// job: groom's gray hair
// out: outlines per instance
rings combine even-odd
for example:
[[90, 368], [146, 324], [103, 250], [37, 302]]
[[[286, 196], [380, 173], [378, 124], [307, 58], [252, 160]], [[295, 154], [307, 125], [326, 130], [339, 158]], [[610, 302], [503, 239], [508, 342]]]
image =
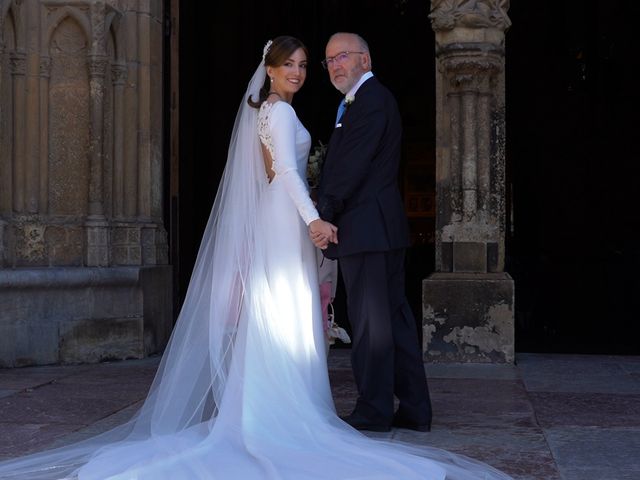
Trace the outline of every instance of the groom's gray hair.
[[369, 56], [370, 62], [370, 68], [372, 68], [372, 64], [371, 55], [368, 43], [363, 37], [358, 34], [351, 32], [335, 32], [329, 39], [330, 42], [335, 36], [344, 35], [349, 35], [355, 37], [355, 38], [359, 44], [360, 51], [366, 52]]

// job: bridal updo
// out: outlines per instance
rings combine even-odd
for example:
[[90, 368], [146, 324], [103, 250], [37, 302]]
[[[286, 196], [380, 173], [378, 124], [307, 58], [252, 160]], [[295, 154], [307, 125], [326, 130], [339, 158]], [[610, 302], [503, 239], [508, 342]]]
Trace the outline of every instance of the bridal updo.
[[[268, 42], [265, 46], [263, 53], [263, 58], [265, 67], [269, 66], [274, 67], [278, 67], [284, 64], [291, 56], [294, 52], [300, 48], [304, 51], [308, 59], [309, 56], [308, 49], [302, 41], [294, 37], [293, 36], [279, 36]], [[265, 81], [259, 93], [259, 98], [255, 102], [251, 96], [247, 99], [248, 104], [255, 108], [259, 108], [269, 95], [271, 85], [269, 77], [265, 75]]]

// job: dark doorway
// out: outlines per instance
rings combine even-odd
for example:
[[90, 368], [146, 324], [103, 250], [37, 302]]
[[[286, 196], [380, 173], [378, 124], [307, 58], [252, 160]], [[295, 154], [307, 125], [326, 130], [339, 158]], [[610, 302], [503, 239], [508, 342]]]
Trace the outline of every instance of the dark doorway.
[[[229, 138], [239, 103], [248, 82], [260, 60], [264, 42], [282, 33], [297, 36], [307, 44], [311, 55], [307, 83], [293, 101], [298, 115], [312, 135], [314, 144], [328, 141], [340, 96], [330, 83], [320, 64], [328, 36], [337, 31], [353, 31], [361, 34], [370, 44], [375, 75], [395, 93], [403, 115], [406, 154], [403, 164], [402, 187], [407, 193], [415, 245], [408, 252], [408, 293], [416, 315], [417, 327], [421, 332], [421, 282], [433, 269], [433, 241], [434, 137], [434, 40], [428, 24], [428, 2], [376, 0], [343, 1], [329, 0], [284, 0], [277, 2], [212, 2], [179, 0], [179, 183], [171, 217], [172, 263], [176, 269], [176, 301], [178, 306], [184, 296], [200, 241], [226, 160]], [[335, 304], [337, 318], [346, 319], [342, 295]]]
[[638, 116], [637, 72], [640, 65], [634, 23], [640, 13], [640, 3], [632, 0], [565, 0], [556, 2], [512, 2], [509, 12], [513, 25], [507, 36], [506, 78], [508, 159], [513, 200], [513, 214], [508, 237], [509, 270], [516, 282], [517, 350], [522, 351], [639, 354], [640, 314], [640, 244], [636, 238], [640, 228], [640, 211], [635, 193], [640, 179], [640, 144], [637, 140]]
[[[640, 3], [634, 0], [564, 0], [556, 2], [512, 2], [509, 12], [513, 25], [506, 35], [507, 156], [510, 211], [507, 220], [507, 270], [516, 280], [516, 350], [526, 351], [639, 354], [640, 268], [640, 243], [635, 239], [640, 227], [640, 210], [633, 198], [640, 178], [640, 143], [635, 140], [638, 105], [635, 74], [640, 62], [632, 23], [640, 12]], [[311, 50], [309, 80], [294, 102], [298, 115], [313, 135], [313, 142], [328, 140], [332, 120], [339, 97], [319, 65], [328, 36], [335, 31], [357, 31], [370, 42], [375, 74], [395, 92], [403, 115], [405, 133], [402, 184], [414, 240], [408, 252], [407, 291], [419, 324], [421, 316], [421, 281], [433, 270], [434, 164], [434, 36], [427, 17], [430, 3], [426, 0], [324, 0], [264, 2], [197, 2], [190, 0], [165, 0], [180, 7], [179, 94], [179, 179], [171, 212], [172, 263], [176, 269], [176, 301], [178, 306], [186, 290], [199, 243], [225, 162], [228, 141], [240, 97], [259, 60], [264, 42], [275, 35], [287, 33], [302, 38]], [[343, 307], [338, 301], [337, 316], [345, 318]]]

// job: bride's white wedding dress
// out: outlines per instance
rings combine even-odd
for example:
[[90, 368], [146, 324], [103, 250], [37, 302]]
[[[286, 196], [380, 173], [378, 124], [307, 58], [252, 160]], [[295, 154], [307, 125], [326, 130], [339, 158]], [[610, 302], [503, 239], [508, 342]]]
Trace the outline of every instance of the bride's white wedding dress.
[[[129, 423], [88, 441], [0, 464], [0, 478], [105, 480], [308, 479], [421, 479], [440, 480], [505, 479], [510, 478], [484, 464], [434, 448], [407, 445], [369, 438], [338, 419], [331, 397], [322, 324], [316, 254], [307, 232], [307, 223], [319, 217], [307, 193], [305, 173], [311, 138], [288, 103], [263, 104], [259, 111], [248, 106], [244, 97], [236, 122], [225, 173], [201, 247], [183, 309], [144, 406]], [[259, 137], [272, 154], [275, 176], [270, 183], [265, 173]], [[261, 64], [246, 93], [254, 98], [266, 75]]]

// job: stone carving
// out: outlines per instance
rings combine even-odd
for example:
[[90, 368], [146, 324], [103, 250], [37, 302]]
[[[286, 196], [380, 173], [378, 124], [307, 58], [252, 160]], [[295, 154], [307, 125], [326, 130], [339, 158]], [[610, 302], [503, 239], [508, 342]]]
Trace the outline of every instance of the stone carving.
[[46, 252], [44, 235], [45, 227], [41, 225], [29, 223], [27, 220], [24, 224], [17, 225], [18, 240], [17, 245], [17, 252], [18, 262], [23, 265], [41, 265], [45, 257]]
[[46, 77], [46, 78], [50, 77], [51, 73], [51, 58], [47, 56], [42, 56], [40, 59], [39, 71], [41, 77]]
[[103, 54], [105, 50], [105, 13], [106, 13], [104, 0], [96, 0], [90, 4], [92, 5], [90, 9], [91, 13], [92, 46], [91, 51], [95, 54]]
[[447, 76], [451, 86], [455, 90], [471, 89], [481, 91], [486, 91], [490, 89], [490, 82], [503, 68], [503, 63], [502, 58], [496, 55], [490, 55], [484, 54], [476, 56], [471, 55], [459, 56], [443, 56], [439, 63], [439, 70]]
[[120, 85], [124, 84], [127, 78], [128, 70], [126, 65], [118, 64], [113, 64], [111, 67], [111, 71], [112, 81], [114, 85]]
[[105, 56], [94, 55], [90, 55], [88, 64], [89, 72], [90, 77], [104, 77], [106, 74], [106, 70], [109, 63], [109, 59]]
[[52, 62], [49, 99], [50, 119], [49, 127], [50, 211], [55, 214], [82, 214], [87, 212], [88, 192], [88, 165], [87, 154], [89, 146], [89, 82], [88, 78], [86, 48], [87, 43], [82, 30], [73, 19], [67, 18], [58, 27], [53, 37], [51, 51]]
[[10, 59], [11, 73], [14, 75], [26, 75], [26, 63], [25, 54], [15, 52], [11, 54]]
[[509, 0], [432, 0], [431, 5], [431, 12], [429, 16], [431, 20], [434, 31], [438, 31], [451, 30], [456, 27], [475, 28], [495, 28], [503, 30], [507, 30], [510, 26], [511, 22], [506, 13], [509, 7]]

